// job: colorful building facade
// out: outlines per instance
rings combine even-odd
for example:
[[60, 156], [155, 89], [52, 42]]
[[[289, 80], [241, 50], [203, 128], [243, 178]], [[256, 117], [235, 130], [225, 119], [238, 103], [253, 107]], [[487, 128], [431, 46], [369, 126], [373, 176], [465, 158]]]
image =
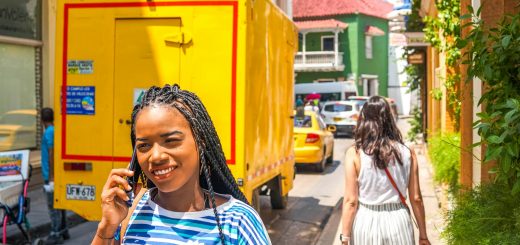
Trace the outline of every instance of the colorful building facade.
[[295, 62], [296, 83], [324, 82], [337, 81], [355, 81], [360, 95], [380, 95], [387, 96], [388, 92], [388, 20], [385, 16], [392, 11], [393, 6], [386, 2], [378, 0], [363, 1], [303, 0], [293, 0], [293, 14], [295, 22], [299, 29], [300, 36], [299, 41], [299, 50]]

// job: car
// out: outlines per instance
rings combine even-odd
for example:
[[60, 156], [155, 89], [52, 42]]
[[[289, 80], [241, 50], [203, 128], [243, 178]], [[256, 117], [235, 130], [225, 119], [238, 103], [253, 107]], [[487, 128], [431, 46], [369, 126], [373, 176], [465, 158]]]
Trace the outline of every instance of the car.
[[[398, 119], [398, 114], [397, 105], [394, 99], [386, 97], [385, 98], [389, 104], [391, 109], [394, 116], [395, 121], [397, 122], [399, 118]], [[361, 105], [361, 106], [365, 104], [363, 103], [366, 103], [370, 97], [368, 96], [349, 96], [348, 99], [349, 101], [353, 101]]]
[[316, 112], [307, 110], [301, 110], [294, 116], [294, 142], [295, 162], [298, 164], [314, 164], [316, 171], [320, 172], [324, 171], [327, 163], [333, 163], [334, 138], [332, 132], [336, 129], [333, 127], [327, 127], [322, 118]]
[[324, 103], [322, 109], [320, 113], [325, 123], [329, 126], [334, 126], [336, 129], [335, 134], [336, 136], [343, 135], [351, 136], [354, 134], [354, 130], [357, 124], [357, 122], [361, 108], [361, 105], [355, 102], [349, 101], [330, 101]]
[[0, 151], [3, 151], [19, 149], [25, 149], [32, 148], [36, 147], [36, 116], [37, 112], [33, 109], [27, 109], [23, 110], [15, 110], [9, 111], [4, 114], [0, 117]]

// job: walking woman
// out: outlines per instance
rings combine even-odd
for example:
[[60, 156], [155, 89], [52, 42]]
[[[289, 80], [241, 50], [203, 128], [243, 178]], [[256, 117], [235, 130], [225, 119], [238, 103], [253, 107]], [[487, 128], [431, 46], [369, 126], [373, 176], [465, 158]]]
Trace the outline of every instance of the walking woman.
[[[125, 169], [113, 169], [108, 178], [102, 192], [102, 218], [91, 244], [271, 244], [265, 227], [256, 211], [247, 204], [247, 200], [239, 189], [227, 166], [221, 144], [213, 124], [205, 108], [198, 97], [193, 93], [180, 89], [178, 85], [171, 86], [167, 85], [162, 88], [152, 87], [144, 93], [140, 103], [133, 108], [132, 119], [131, 140], [136, 152], [136, 170], [132, 171]], [[126, 178], [136, 175], [146, 186], [147, 192], [141, 191], [135, 198], [133, 207], [129, 208], [130, 199], [125, 191], [136, 189], [136, 185], [131, 186]]]
[[404, 145], [401, 135], [393, 118], [391, 109], [386, 100], [379, 96], [373, 96], [365, 104], [360, 113], [355, 135], [355, 146], [348, 149], [345, 160], [346, 172], [346, 186], [342, 214], [343, 227], [340, 239], [343, 244], [368, 245], [399, 245], [414, 244], [414, 231], [410, 211], [405, 201], [407, 189], [414, 215], [417, 221], [419, 230], [419, 245], [430, 245], [427, 236], [425, 222], [425, 213], [419, 184], [418, 167], [415, 152]]

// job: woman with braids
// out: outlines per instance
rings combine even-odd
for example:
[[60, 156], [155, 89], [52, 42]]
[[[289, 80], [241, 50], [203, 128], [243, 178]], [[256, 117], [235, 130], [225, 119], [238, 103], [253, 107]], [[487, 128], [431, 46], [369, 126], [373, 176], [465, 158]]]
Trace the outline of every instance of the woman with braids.
[[[102, 191], [102, 217], [92, 243], [93, 244], [271, 244], [266, 230], [258, 214], [247, 204], [247, 200], [239, 189], [226, 164], [226, 159], [214, 126], [205, 108], [198, 97], [193, 93], [180, 89], [178, 85], [171, 86], [167, 85], [162, 88], [152, 87], [145, 92], [140, 103], [133, 108], [132, 120], [131, 140], [136, 152], [137, 167], [135, 171], [124, 169], [113, 169]], [[129, 196], [124, 192], [136, 189], [137, 185], [132, 186], [125, 179], [135, 175], [140, 177], [142, 183], [146, 183], [147, 191], [136, 196], [131, 210], [128, 206]]]
[[397, 127], [388, 102], [381, 96], [372, 96], [361, 110], [355, 134], [355, 145], [347, 151], [345, 160], [346, 174], [346, 184], [342, 215], [343, 227], [340, 239], [343, 244], [368, 245], [403, 245], [414, 244], [414, 231], [410, 211], [406, 202], [406, 189], [410, 198], [410, 202], [418, 224], [419, 234], [419, 245], [430, 245], [427, 235], [425, 223], [425, 213], [419, 184], [418, 167], [415, 152], [404, 145], [401, 134]]

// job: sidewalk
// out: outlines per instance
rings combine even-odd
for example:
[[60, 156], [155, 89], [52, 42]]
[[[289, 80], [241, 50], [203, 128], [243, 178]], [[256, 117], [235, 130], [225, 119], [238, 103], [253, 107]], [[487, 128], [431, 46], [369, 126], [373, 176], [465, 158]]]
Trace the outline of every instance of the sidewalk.
[[[45, 238], [50, 232], [50, 218], [48, 213], [47, 204], [43, 191], [43, 187], [39, 187], [29, 191], [28, 195], [30, 199], [30, 212], [26, 215], [30, 225], [30, 231], [32, 239], [39, 238]], [[10, 224], [12, 225], [8, 225], [6, 233], [7, 235], [7, 240], [9, 244], [18, 244], [24, 240], [23, 235], [20, 230], [15, 224]], [[70, 228], [81, 223], [85, 222], [85, 220], [71, 211], [67, 211], [67, 215], [68, 227]]]
[[[440, 238], [444, 221], [435, 189], [433, 179], [433, 172], [432, 167], [428, 162], [424, 149], [420, 146], [414, 146], [417, 156], [419, 167], [420, 185], [425, 207], [427, 232], [431, 245], [444, 244]], [[338, 204], [333, 212], [329, 221], [325, 227], [317, 243], [319, 245], [328, 245], [332, 244], [336, 245], [340, 245], [339, 237], [342, 228], [341, 217], [342, 204]], [[405, 137], [410, 127], [407, 118], [401, 118], [398, 122], [398, 126], [404, 137]], [[416, 241], [418, 241], [418, 232], [416, 229], [415, 234]]]
[[[45, 238], [50, 232], [50, 217], [49, 217], [46, 199], [43, 190], [43, 182], [40, 169], [40, 155], [39, 151], [32, 151], [30, 157], [30, 163], [33, 167], [32, 175], [30, 182], [28, 195], [30, 199], [29, 213], [26, 215], [30, 225], [30, 233], [33, 240], [36, 238]], [[7, 225], [6, 233], [8, 244], [21, 244], [24, 239], [23, 235], [19, 228], [15, 224]], [[71, 211], [67, 211], [68, 228], [70, 228], [86, 221], [85, 220]], [[21, 226], [25, 229], [25, 225]]]

